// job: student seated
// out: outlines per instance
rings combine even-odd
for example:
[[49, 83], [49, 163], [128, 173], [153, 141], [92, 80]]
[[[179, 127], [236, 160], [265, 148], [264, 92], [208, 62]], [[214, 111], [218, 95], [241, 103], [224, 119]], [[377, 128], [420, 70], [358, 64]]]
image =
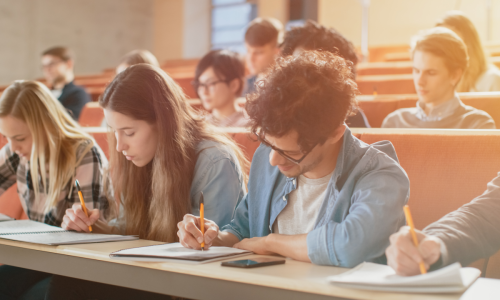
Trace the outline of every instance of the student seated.
[[[0, 98], [0, 132], [9, 141], [0, 151], [0, 194], [4, 193], [8, 188], [17, 183], [17, 190], [24, 210], [29, 219], [55, 226], [61, 226], [66, 209], [71, 208], [72, 204], [80, 201], [75, 185], [75, 179], [79, 180], [86, 206], [90, 209], [98, 209], [102, 212], [99, 218], [103, 220], [111, 216], [112, 206], [105, 195], [103, 185], [103, 172], [107, 165], [106, 157], [90, 135], [85, 133], [53, 96], [48, 88], [39, 82], [31, 81], [16, 81], [5, 90]], [[4, 265], [0, 267], [0, 299], [30, 299], [45, 289], [51, 274], [11, 266]]]
[[[177, 225], [187, 213], [199, 215], [201, 191], [204, 195], [205, 214], [221, 227], [229, 223], [236, 204], [242, 199], [246, 192], [246, 174], [243, 169], [247, 163], [241, 150], [223, 134], [216, 132], [214, 127], [199, 119], [188, 104], [181, 88], [162, 69], [146, 64], [138, 64], [128, 68], [117, 76], [106, 89], [99, 101], [104, 110], [106, 120], [113, 132], [109, 135], [110, 149], [116, 148], [116, 152], [111, 152], [110, 163], [112, 185], [115, 195], [120, 201], [120, 216], [108, 224], [99, 220], [100, 210], [93, 209], [87, 218], [78, 204], [66, 212], [62, 227], [69, 230], [88, 231], [88, 225], [94, 226], [96, 232], [137, 235], [142, 239], [169, 242], [178, 242]], [[45, 299], [165, 299], [166, 296], [64, 277], [55, 276]]]
[[278, 58], [275, 65], [257, 87], [257, 92], [249, 97], [246, 106], [253, 132], [258, 136], [261, 143], [252, 160], [248, 194], [237, 206], [230, 224], [221, 227], [211, 220], [205, 220], [205, 236], [198, 229], [199, 217], [187, 214], [179, 225], [180, 242], [187, 248], [200, 249], [200, 243], [204, 241], [206, 246], [226, 246], [249, 250], [259, 254], [277, 254], [316, 264], [352, 267], [364, 261], [385, 263], [384, 251], [388, 245], [388, 238], [405, 222], [402, 209], [409, 197], [409, 181], [405, 172], [399, 165], [394, 148], [390, 142], [384, 141], [369, 145], [354, 137], [344, 122], [346, 117], [355, 107], [356, 87], [349, 64], [342, 58], [325, 51], [304, 51], [301, 55]]
[[[290, 30], [286, 32], [283, 44], [281, 46], [283, 56], [300, 54], [303, 50], [319, 50], [328, 51], [343, 57], [345, 60], [350, 61], [354, 80], [356, 76], [356, 66], [358, 59], [353, 44], [338, 32], [333, 29], [329, 29], [313, 21], [308, 20], [303, 26], [294, 27]], [[356, 114], [349, 116], [346, 120], [346, 124], [350, 127], [370, 127], [367, 119], [362, 110], [358, 109]]]
[[466, 46], [460, 38], [451, 30], [441, 27], [436, 27], [425, 31], [414, 37], [412, 44], [413, 75], [415, 87], [419, 99], [415, 108], [405, 108], [397, 110], [388, 115], [383, 122], [382, 127], [387, 128], [439, 128], [472, 129], [495, 129], [495, 122], [486, 112], [464, 105], [459, 98], [456, 89], [468, 64], [468, 58]]
[[207, 122], [219, 127], [246, 127], [248, 120], [243, 111], [236, 102], [237, 99], [241, 94], [243, 88], [244, 70], [244, 66], [237, 53], [227, 50], [214, 50], [205, 55], [198, 64], [195, 73], [195, 78], [193, 84], [198, 96], [206, 110], [211, 111], [206, 117]]
[[138, 64], [143, 63], [149, 64], [157, 67], [161, 67], [159, 63], [155, 56], [148, 50], [135, 50], [128, 53], [122, 57], [119, 64], [116, 69], [116, 73], [118, 74], [120, 73], [130, 66]]
[[82, 87], [78, 86], [73, 83], [74, 77], [74, 60], [72, 51], [65, 47], [53, 47], [43, 52], [42, 57], [42, 65], [43, 73], [48, 85], [51, 89], [52, 93], [62, 104], [65, 108], [71, 112], [72, 116], [75, 120], [78, 120], [81, 112], [86, 103], [91, 101], [91, 97]]
[[456, 89], [459, 92], [479, 92], [500, 91], [500, 70], [493, 64], [489, 63], [483, 47], [478, 33], [473, 23], [460, 11], [450, 11], [445, 14], [444, 18], [438, 21], [436, 26], [441, 26], [452, 30], [462, 39], [466, 46], [469, 57], [469, 64], [462, 77], [462, 79]]
[[281, 51], [279, 47], [283, 40], [284, 31], [282, 23], [278, 20], [273, 18], [255, 18], [249, 25], [245, 34], [245, 44], [247, 52], [245, 57], [247, 70], [249, 71], [250, 75], [247, 79], [243, 95], [251, 93], [255, 91], [255, 84], [259, 76], [261, 76], [274, 62], [274, 61]]
[[487, 258], [500, 250], [500, 172], [498, 176], [489, 183], [485, 192], [467, 204], [426, 227], [422, 232], [415, 229], [419, 242], [419, 248], [414, 247], [408, 227], [402, 227], [399, 232], [392, 235], [390, 239], [391, 244], [386, 251], [388, 263], [399, 275], [407, 276], [420, 274], [419, 263], [423, 261], [426, 268], [436, 269], [459, 261], [464, 267], [481, 258]]

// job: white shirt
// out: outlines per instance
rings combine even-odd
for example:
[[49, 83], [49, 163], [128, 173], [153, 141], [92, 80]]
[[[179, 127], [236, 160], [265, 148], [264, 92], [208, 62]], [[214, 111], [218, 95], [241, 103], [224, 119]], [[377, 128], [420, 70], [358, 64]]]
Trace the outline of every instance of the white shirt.
[[276, 233], [288, 235], [295, 235], [308, 233], [314, 229], [315, 222], [324, 199], [326, 195], [326, 190], [333, 172], [322, 178], [316, 179], [311, 179], [301, 175], [298, 177], [297, 188], [289, 194], [288, 203], [278, 216], [273, 226], [273, 232]]
[[475, 87], [471, 88], [470, 92], [481, 92], [500, 91], [500, 70], [494, 65], [490, 63], [487, 70], [477, 79]]

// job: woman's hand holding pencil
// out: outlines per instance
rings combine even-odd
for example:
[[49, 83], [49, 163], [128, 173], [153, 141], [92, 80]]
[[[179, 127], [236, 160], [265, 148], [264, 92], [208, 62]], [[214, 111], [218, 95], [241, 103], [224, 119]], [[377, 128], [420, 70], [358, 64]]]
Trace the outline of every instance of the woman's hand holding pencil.
[[90, 232], [89, 227], [95, 224], [99, 220], [100, 214], [99, 209], [88, 210], [89, 216], [86, 215], [81, 205], [75, 203], [71, 208], [66, 210], [66, 214], [63, 218], [63, 223], [62, 221], [61, 227], [66, 230], [72, 230], [80, 232]]

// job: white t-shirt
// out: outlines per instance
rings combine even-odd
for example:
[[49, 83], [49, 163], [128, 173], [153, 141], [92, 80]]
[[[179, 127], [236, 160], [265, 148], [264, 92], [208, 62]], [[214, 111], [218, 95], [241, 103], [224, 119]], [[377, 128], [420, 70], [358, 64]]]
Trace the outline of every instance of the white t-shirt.
[[288, 202], [285, 208], [281, 211], [273, 225], [273, 232], [276, 233], [288, 235], [295, 235], [308, 233], [313, 230], [319, 211], [325, 197], [328, 184], [333, 173], [333, 172], [322, 178], [316, 179], [311, 179], [301, 175], [298, 177], [297, 188], [289, 194]]
[[471, 88], [470, 92], [481, 92], [500, 91], [500, 70], [494, 65], [490, 64], [487, 69], [477, 80], [474, 88]]

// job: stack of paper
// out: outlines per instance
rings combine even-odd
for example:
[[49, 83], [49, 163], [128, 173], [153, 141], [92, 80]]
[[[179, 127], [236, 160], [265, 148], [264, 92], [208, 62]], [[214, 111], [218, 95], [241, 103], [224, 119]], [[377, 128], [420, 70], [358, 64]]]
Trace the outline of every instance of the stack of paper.
[[400, 292], [431, 293], [452, 293], [465, 291], [480, 275], [480, 270], [473, 268], [461, 268], [460, 264], [456, 263], [435, 271], [420, 275], [405, 277], [396, 275], [393, 269], [389, 266], [364, 262], [351, 270], [341, 274], [329, 277], [328, 281], [333, 284], [344, 287], [360, 289]]
[[211, 247], [207, 250], [202, 251], [185, 248], [179, 243], [173, 243], [126, 249], [111, 253], [109, 257], [114, 258], [130, 260], [149, 261], [167, 261], [187, 263], [204, 263], [251, 254], [250, 251], [226, 247]]
[[27, 220], [21, 220], [17, 221], [8, 221], [0, 222], [0, 238], [18, 241], [41, 244], [52, 245], [65, 245], [103, 242], [122, 241], [139, 239], [135, 236], [130, 236], [114, 235], [90, 233], [82, 233], [71, 231], [67, 231], [59, 227], [57, 227], [38, 222]]

